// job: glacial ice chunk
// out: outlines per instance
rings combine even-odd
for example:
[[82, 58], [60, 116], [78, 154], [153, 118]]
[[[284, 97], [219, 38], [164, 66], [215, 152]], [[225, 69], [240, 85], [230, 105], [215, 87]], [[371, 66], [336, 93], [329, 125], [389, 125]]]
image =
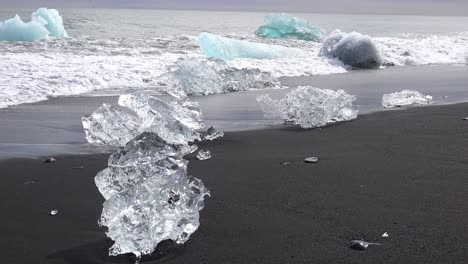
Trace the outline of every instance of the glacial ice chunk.
[[306, 20], [283, 13], [284, 14], [277, 14], [267, 15], [265, 18], [265, 24], [256, 30], [256, 35], [260, 37], [271, 38], [294, 38], [304, 40], [313, 41], [317, 41], [322, 38], [325, 33], [323, 29], [313, 26]]
[[411, 105], [415, 104], [422, 105], [426, 105], [432, 103], [432, 96], [423, 94], [417, 91], [411, 90], [402, 90], [404, 91], [388, 94], [384, 94], [382, 98], [382, 105], [386, 108], [390, 108]]
[[337, 58], [345, 64], [356, 68], [369, 69], [378, 68], [382, 65], [383, 61], [380, 53], [372, 39], [368, 36], [363, 35], [357, 32], [345, 33], [335, 29], [324, 42], [320, 54], [323, 56]]
[[62, 18], [57, 10], [53, 9], [40, 8], [32, 14], [31, 21], [26, 23], [22, 21], [20, 17], [17, 14], [15, 17], [0, 23], [0, 41], [33, 41], [46, 39], [50, 37], [60, 38], [69, 37], [64, 27]]
[[204, 135], [203, 140], [207, 140], [211, 141], [222, 137], [224, 136], [224, 134], [223, 132], [218, 130], [212, 126], [209, 129], [208, 127], [207, 133]]
[[200, 134], [195, 130], [203, 127], [203, 118], [200, 108], [198, 104], [187, 99], [169, 98], [167, 101], [140, 93], [133, 94], [124, 94], [119, 97], [119, 104], [131, 110], [126, 112], [117, 109], [105, 104], [89, 116], [84, 116], [82, 119], [84, 128], [88, 142], [92, 143], [121, 146], [142, 132], [154, 132], [161, 138], [168, 143], [179, 144], [186, 144], [200, 139]]
[[178, 89], [189, 95], [204, 95], [215, 94], [256, 89], [279, 88], [279, 81], [269, 73], [260, 71], [259, 69], [239, 69], [228, 66], [224, 61], [218, 60], [181, 59], [180, 59], [176, 63], [174, 69], [163, 77], [169, 85], [169, 89]]
[[286, 57], [293, 57], [300, 54], [300, 50], [276, 45], [271, 45], [227, 38], [204, 32], [199, 35], [198, 39], [198, 43], [203, 52], [207, 57], [225, 60], [231, 60], [237, 58], [266, 59], [272, 59]]
[[141, 255], [152, 253], [161, 241], [170, 239], [179, 244], [185, 243], [199, 226], [199, 211], [203, 209], [205, 196], [209, 195], [209, 191], [200, 180], [187, 175], [187, 161], [181, 157], [195, 149], [184, 145], [166, 144], [164, 140], [154, 133], [148, 132], [140, 135], [131, 141], [123, 148], [109, 158], [109, 167], [97, 175], [95, 179], [97, 186], [106, 199], [100, 219], [99, 224], [108, 228], [106, 235], [116, 243], [109, 249], [109, 255], [116, 255], [128, 253], [136, 254], [138, 262]]
[[357, 97], [348, 94], [342, 90], [335, 91], [327, 89], [322, 89], [306, 86], [301, 86], [291, 91], [281, 100], [272, 99], [269, 95], [261, 95], [256, 98], [267, 118], [278, 117], [283, 119], [287, 122], [291, 122], [305, 128], [322, 127], [331, 122], [346, 121], [351, 120], [356, 118], [358, 113], [353, 104]]
[[206, 160], [211, 158], [211, 152], [208, 150], [199, 150], [196, 157], [198, 158], [196, 159], [202, 160]]

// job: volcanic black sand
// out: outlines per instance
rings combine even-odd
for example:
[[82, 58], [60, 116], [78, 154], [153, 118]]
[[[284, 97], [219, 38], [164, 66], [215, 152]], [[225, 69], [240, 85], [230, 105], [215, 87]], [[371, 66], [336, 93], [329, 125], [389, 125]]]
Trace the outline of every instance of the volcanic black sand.
[[[296, 128], [284, 128], [256, 131], [227, 133], [223, 139], [199, 145], [212, 151], [213, 157], [205, 161], [192, 160], [189, 165], [189, 173], [203, 180], [213, 193], [201, 215], [201, 227], [184, 246], [177, 246], [170, 242], [162, 243], [154, 254], [143, 259], [144, 263], [236, 263], [240, 264], [333, 263], [468, 263], [468, 122], [461, 119], [468, 115], [468, 104], [437, 106], [385, 112], [361, 116], [355, 121], [332, 125], [323, 129], [303, 130]], [[74, 264], [133, 263], [133, 256], [107, 257], [107, 250], [112, 243], [97, 225], [103, 200], [94, 184], [94, 175], [106, 166], [107, 155], [56, 157], [58, 161], [50, 165], [34, 159], [14, 159], [0, 162], [2, 183], [0, 187], [1, 233], [0, 245], [1, 263], [69, 263]], [[363, 251], [356, 251], [348, 247], [351, 239], [361, 239], [382, 244]], [[319, 156], [318, 164], [305, 164], [303, 159], [310, 156]], [[51, 209], [59, 209], [58, 216], [48, 216]], [[381, 237], [385, 231], [390, 235], [386, 238]], [[280, 165], [288, 160], [292, 163]]]

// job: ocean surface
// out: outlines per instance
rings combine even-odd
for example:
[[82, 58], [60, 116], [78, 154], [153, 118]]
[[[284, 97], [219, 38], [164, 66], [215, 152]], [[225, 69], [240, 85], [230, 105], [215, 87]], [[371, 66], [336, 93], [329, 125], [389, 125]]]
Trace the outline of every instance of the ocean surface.
[[[197, 44], [197, 35], [202, 32], [210, 32], [225, 36], [298, 48], [305, 52], [299, 57], [266, 60], [238, 59], [228, 62], [229, 66], [236, 68], [255, 68], [269, 73], [275, 77], [313, 76], [344, 73], [353, 74], [351, 70], [335, 60], [319, 56], [321, 43], [293, 40], [267, 40], [256, 37], [254, 32], [263, 22], [264, 16], [268, 13], [241, 12], [142, 10], [104, 9], [60, 9], [65, 27], [71, 38], [31, 42], [0, 42], [0, 108], [45, 100], [55, 97], [84, 94], [89, 95], [118, 94], [128, 90], [151, 90], [156, 92], [161, 89], [161, 76], [171, 70], [178, 59], [200, 60], [204, 58]], [[324, 29], [329, 33], [336, 29], [347, 32], [356, 31], [373, 37], [387, 65], [410, 67], [418, 65], [466, 65], [468, 56], [468, 17], [442, 17], [311, 14], [302, 13], [297, 15]], [[34, 9], [0, 9], [0, 21], [7, 19], [17, 14], [28, 22]]]

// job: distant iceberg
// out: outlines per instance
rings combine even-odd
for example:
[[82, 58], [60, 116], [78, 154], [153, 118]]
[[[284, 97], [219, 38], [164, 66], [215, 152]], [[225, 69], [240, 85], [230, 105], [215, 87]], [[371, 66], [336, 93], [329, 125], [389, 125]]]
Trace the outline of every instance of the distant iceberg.
[[381, 55], [376, 45], [370, 37], [357, 32], [345, 33], [335, 29], [324, 42], [320, 53], [321, 55], [340, 59], [345, 64], [357, 68], [368, 69], [379, 68], [383, 62]]
[[255, 32], [257, 36], [267, 38], [293, 38], [310, 41], [317, 41], [322, 38], [325, 33], [324, 29], [310, 25], [308, 21], [300, 18], [291, 16], [287, 14], [273, 14], [265, 16], [265, 25], [262, 26]]
[[0, 41], [29, 41], [29, 42], [46, 39], [50, 37], [59, 38], [64, 38], [69, 36], [63, 25], [63, 19], [56, 9], [39, 8], [38, 10], [32, 13], [30, 22], [23, 22], [17, 14], [15, 17], [0, 23]]
[[433, 98], [429, 95], [425, 95], [417, 91], [411, 90], [402, 90], [404, 91], [388, 94], [384, 94], [382, 98], [382, 105], [386, 108], [390, 108], [411, 105], [416, 104], [420, 105], [424, 105], [431, 104]]
[[321, 89], [308, 86], [300, 86], [288, 93], [283, 99], [279, 100], [273, 99], [266, 94], [258, 96], [257, 100], [267, 118], [279, 117], [283, 119], [287, 122], [291, 122], [304, 128], [322, 127], [329, 123], [343, 121], [348, 121], [357, 118], [358, 111], [353, 104], [356, 99], [355, 95], [350, 95], [342, 90], [335, 91], [327, 89]]
[[207, 57], [225, 60], [231, 60], [237, 58], [264, 59], [272, 59], [297, 56], [301, 50], [275, 45], [271, 45], [260, 43], [251, 42], [223, 37], [205, 32], [199, 35], [198, 39], [198, 43], [203, 52]]

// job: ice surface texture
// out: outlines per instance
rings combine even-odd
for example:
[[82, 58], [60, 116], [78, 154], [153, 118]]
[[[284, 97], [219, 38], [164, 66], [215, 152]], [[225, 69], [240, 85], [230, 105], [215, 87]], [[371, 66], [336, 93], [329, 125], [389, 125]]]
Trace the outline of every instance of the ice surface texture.
[[279, 81], [270, 74], [256, 69], [239, 69], [228, 66], [225, 62], [220, 60], [180, 59], [176, 63], [174, 69], [163, 77], [169, 85], [169, 89], [178, 89], [188, 95], [207, 95], [255, 89], [276, 88], [280, 88]]
[[203, 208], [205, 196], [210, 194], [202, 181], [187, 175], [187, 161], [181, 157], [186, 154], [195, 150], [187, 145], [169, 144], [153, 132], [144, 132], [129, 142], [124, 147], [109, 158], [109, 167], [98, 173], [95, 179], [96, 184], [102, 194], [106, 199], [100, 219], [99, 224], [108, 228], [107, 235], [116, 242], [109, 250], [110, 255], [130, 253], [136, 254], [138, 263], [141, 254], [151, 254], [161, 241], [170, 239], [179, 244], [185, 243], [199, 226], [199, 211]]
[[294, 38], [303, 40], [314, 41], [318, 41], [326, 33], [323, 29], [310, 25], [308, 21], [300, 18], [291, 16], [287, 14], [273, 14], [265, 16], [265, 25], [262, 26], [255, 32], [257, 36], [268, 38]]
[[424, 105], [432, 103], [432, 96], [423, 94], [417, 91], [411, 90], [402, 90], [404, 91], [388, 94], [384, 94], [382, 98], [382, 105], [386, 108], [390, 108], [394, 107], [405, 106], [415, 104]]
[[278, 117], [283, 119], [287, 122], [291, 122], [305, 128], [322, 127], [331, 122], [346, 121], [351, 120], [356, 118], [358, 113], [353, 104], [357, 97], [348, 94], [341, 90], [336, 91], [305, 86], [301, 86], [291, 91], [281, 100], [276, 100], [269, 97], [269, 95], [261, 95], [256, 98], [258, 102], [267, 117]]
[[175, 98], [171, 97], [166, 101], [139, 93], [127, 94], [119, 96], [119, 105], [130, 109], [126, 111], [120, 110], [105, 104], [98, 109], [92, 114], [82, 118], [83, 125], [88, 143], [103, 144], [117, 146], [121, 146], [127, 143], [131, 139], [143, 132], [149, 131], [155, 133], [166, 142], [176, 144], [186, 144], [200, 139], [200, 134], [194, 130], [199, 129], [203, 127], [203, 120], [201, 111], [199, 105], [186, 99]]
[[224, 134], [223, 132], [218, 130], [212, 126], [209, 129], [208, 127], [207, 133], [204, 135], [203, 140], [208, 140], [210, 141], [215, 140], [224, 136]]
[[363, 35], [357, 32], [345, 33], [335, 29], [324, 42], [321, 51], [320, 50], [321, 55], [340, 59], [345, 64], [357, 68], [369, 69], [378, 68], [382, 65], [383, 61], [380, 53], [372, 39], [368, 36]]
[[301, 50], [275, 45], [270, 45], [261, 43], [257, 43], [223, 37], [208, 33], [201, 33], [198, 38], [198, 43], [203, 52], [207, 57], [225, 60], [231, 60], [237, 58], [264, 59], [272, 59], [286, 57], [293, 57], [299, 55]]
[[26, 23], [22, 21], [20, 17], [17, 15], [13, 18], [0, 23], [0, 41], [33, 41], [46, 39], [50, 37], [59, 38], [69, 37], [64, 27], [62, 18], [58, 11], [54, 9], [40, 8], [38, 10], [32, 13], [31, 21]]

